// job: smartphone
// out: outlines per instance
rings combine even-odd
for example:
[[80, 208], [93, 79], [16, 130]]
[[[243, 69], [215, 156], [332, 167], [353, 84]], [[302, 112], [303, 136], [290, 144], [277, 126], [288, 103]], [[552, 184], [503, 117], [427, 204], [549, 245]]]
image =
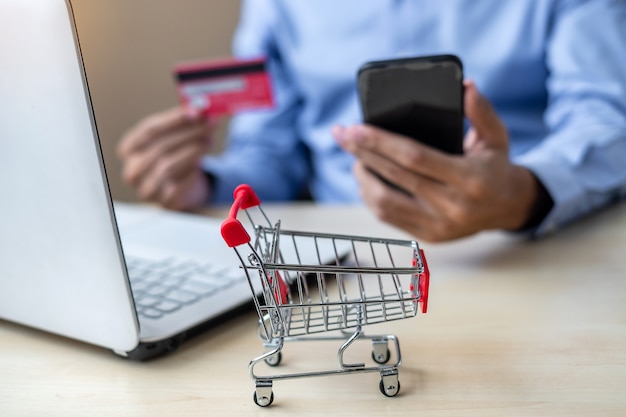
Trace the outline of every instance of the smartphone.
[[365, 123], [412, 138], [427, 145], [451, 154], [463, 154], [464, 121], [463, 98], [463, 62], [455, 55], [436, 55], [368, 62], [359, 68], [357, 78], [360, 103]]

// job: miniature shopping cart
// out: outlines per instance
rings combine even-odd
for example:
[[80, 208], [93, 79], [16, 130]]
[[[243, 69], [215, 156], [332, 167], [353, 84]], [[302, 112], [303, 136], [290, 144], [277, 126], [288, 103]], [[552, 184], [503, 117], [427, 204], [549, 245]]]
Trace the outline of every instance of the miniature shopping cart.
[[[266, 351], [249, 362], [249, 373], [255, 384], [254, 402], [261, 407], [269, 406], [273, 401], [273, 380], [358, 372], [380, 372], [379, 390], [386, 396], [393, 397], [399, 392], [398, 368], [401, 363], [399, 340], [393, 335], [365, 336], [362, 326], [414, 317], [419, 309], [426, 313], [428, 300], [429, 273], [424, 254], [415, 241], [381, 239], [343, 235], [299, 232], [281, 229], [280, 221], [272, 223], [260, 206], [260, 200], [249, 185], [241, 185], [234, 191], [234, 202], [227, 218], [222, 224], [221, 233], [228, 246], [234, 248], [247, 277], [259, 317], [259, 334]], [[258, 375], [254, 367], [261, 362], [277, 367], [282, 359], [282, 350], [286, 341], [340, 340], [337, 356], [338, 369], [270, 375]], [[371, 364], [346, 362], [344, 355], [357, 339], [371, 340]], [[240, 210], [245, 210], [253, 232], [254, 240], [237, 217]], [[394, 352], [389, 349], [390, 341]]]

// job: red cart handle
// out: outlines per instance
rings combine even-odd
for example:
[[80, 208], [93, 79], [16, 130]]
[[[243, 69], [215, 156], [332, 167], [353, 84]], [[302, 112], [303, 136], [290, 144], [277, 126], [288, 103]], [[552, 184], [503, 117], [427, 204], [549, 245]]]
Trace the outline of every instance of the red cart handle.
[[221, 226], [221, 234], [227, 245], [232, 248], [250, 242], [251, 238], [239, 220], [237, 220], [237, 215], [240, 209], [244, 210], [261, 204], [260, 200], [252, 188], [252, 187], [246, 184], [241, 184], [233, 192], [234, 200], [229, 212], [228, 218], [224, 220]]
[[419, 279], [418, 286], [420, 294], [421, 302], [421, 307], [422, 313], [426, 313], [428, 308], [428, 300], [429, 288], [430, 274], [426, 258], [423, 250], [420, 248], [420, 255], [422, 259], [423, 263], [423, 272], [419, 274]]

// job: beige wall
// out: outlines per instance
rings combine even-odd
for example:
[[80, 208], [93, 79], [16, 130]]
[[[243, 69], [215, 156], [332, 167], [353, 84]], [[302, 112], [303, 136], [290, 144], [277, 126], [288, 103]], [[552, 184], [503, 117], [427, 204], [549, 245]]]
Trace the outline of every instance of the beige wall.
[[89, 84], [109, 178], [114, 198], [124, 200], [135, 200], [134, 192], [121, 182], [121, 167], [115, 155], [115, 146], [121, 135], [140, 118], [152, 112], [167, 108], [177, 103], [171, 70], [174, 64], [180, 61], [230, 55], [231, 39], [238, 17], [240, 0], [72, 0]]

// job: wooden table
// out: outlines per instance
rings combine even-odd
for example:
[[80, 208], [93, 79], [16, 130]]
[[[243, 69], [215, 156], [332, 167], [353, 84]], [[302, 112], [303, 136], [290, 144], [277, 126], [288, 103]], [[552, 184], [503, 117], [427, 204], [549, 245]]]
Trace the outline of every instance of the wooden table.
[[[541, 241], [529, 242], [504, 233], [491, 232], [448, 244], [424, 244], [432, 274], [429, 313], [413, 319], [384, 323], [384, 331], [398, 335], [404, 360], [400, 370], [401, 393], [395, 398], [385, 398], [378, 390], [379, 375], [370, 373], [278, 381], [274, 383], [275, 402], [269, 408], [260, 408], [251, 401], [255, 385], [246, 372], [249, 360], [263, 351], [256, 332], [256, 312], [246, 312], [183, 345], [176, 353], [147, 363], [137, 363], [121, 359], [104, 350], [5, 322], [0, 322], [0, 416], [159, 416], [322, 415], [327, 412], [337, 416], [371, 415], [376, 416], [626, 416], [626, 204], [621, 204]], [[403, 234], [377, 221], [364, 208], [302, 206], [266, 206], [271, 218], [282, 218], [285, 228], [404, 238]], [[297, 370], [334, 367], [337, 343], [288, 343], [283, 352], [284, 369]]]

